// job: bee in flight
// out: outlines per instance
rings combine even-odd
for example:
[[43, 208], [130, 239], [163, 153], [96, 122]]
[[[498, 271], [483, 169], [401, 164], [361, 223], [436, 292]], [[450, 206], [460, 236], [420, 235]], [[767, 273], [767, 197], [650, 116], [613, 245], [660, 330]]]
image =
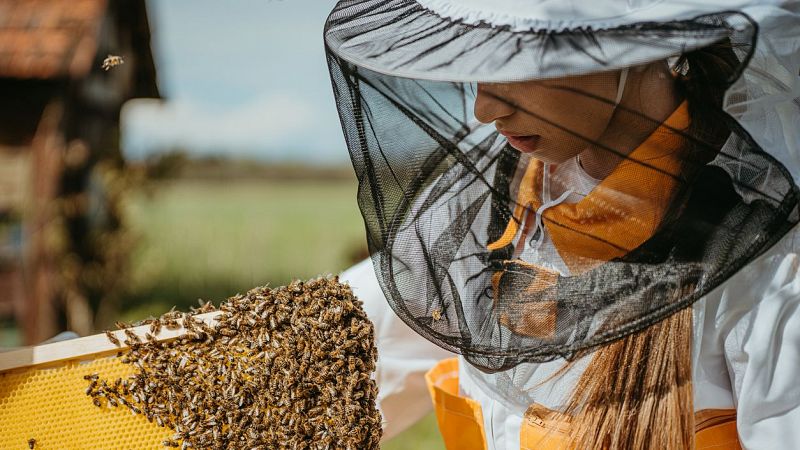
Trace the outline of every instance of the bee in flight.
[[102, 64], [102, 68], [107, 71], [114, 67], [118, 66], [124, 63], [122, 56], [113, 55], [109, 54], [104, 60]]

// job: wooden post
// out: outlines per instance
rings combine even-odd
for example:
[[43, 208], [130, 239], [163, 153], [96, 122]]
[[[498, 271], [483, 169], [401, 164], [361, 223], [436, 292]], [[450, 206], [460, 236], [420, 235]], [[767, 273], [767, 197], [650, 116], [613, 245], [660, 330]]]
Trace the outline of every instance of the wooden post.
[[27, 255], [25, 264], [26, 304], [25, 320], [22, 325], [25, 344], [33, 344], [53, 336], [58, 330], [55, 303], [57, 278], [56, 274], [53, 238], [51, 230], [53, 220], [56, 216], [55, 211], [59, 177], [61, 171], [63, 148], [63, 137], [61, 133], [61, 125], [64, 112], [63, 103], [59, 100], [55, 100], [45, 107], [31, 145], [32, 156], [31, 165], [31, 197], [29, 213], [25, 224], [26, 250]]

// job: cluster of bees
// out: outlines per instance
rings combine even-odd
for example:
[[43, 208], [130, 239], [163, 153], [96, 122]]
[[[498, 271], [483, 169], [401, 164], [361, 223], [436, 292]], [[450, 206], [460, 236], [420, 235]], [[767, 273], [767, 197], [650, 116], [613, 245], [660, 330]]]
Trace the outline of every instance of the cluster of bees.
[[[208, 303], [187, 313], [172, 311], [157, 319], [149, 320], [150, 329], [144, 340], [131, 331], [123, 343], [129, 347], [118, 354], [123, 363], [135, 366], [134, 374], [126, 379], [104, 380], [97, 374], [87, 375], [87, 394], [98, 407], [123, 407], [175, 432], [162, 444], [167, 447], [214, 449], [377, 449], [381, 434], [381, 417], [376, 407], [377, 386], [371, 378], [377, 357], [373, 327], [351, 290], [334, 278], [322, 278], [304, 282], [296, 281], [287, 286], [274, 289], [262, 287], [231, 298], [219, 306], [220, 314], [211, 326], [194, 316], [216, 309]], [[171, 341], [159, 341], [155, 338], [163, 327], [186, 329], [181, 337]], [[113, 334], [108, 338], [119, 345]]]

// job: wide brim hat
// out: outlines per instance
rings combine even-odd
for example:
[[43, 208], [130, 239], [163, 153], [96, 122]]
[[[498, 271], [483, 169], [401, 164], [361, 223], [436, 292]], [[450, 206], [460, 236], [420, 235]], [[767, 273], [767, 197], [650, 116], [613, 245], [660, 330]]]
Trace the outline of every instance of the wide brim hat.
[[518, 1], [480, 2], [476, 0], [355, 0], [342, 2], [332, 12], [326, 25], [325, 40], [330, 51], [354, 65], [385, 74], [426, 80], [499, 82], [550, 78], [622, 68], [670, 57], [732, 37], [738, 42], [752, 39], [755, 28], [748, 16], [736, 11], [748, 2], [597, 1], [593, 2], [561, 1]]

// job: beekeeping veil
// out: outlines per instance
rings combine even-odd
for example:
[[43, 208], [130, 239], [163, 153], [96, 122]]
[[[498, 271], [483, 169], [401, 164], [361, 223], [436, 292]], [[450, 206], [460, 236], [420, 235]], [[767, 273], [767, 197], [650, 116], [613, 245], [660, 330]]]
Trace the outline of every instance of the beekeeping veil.
[[798, 2], [757, 5], [748, 1], [615, 1], [341, 0], [324, 28], [328, 62], [345, 138], [359, 182], [358, 198], [378, 279], [394, 311], [417, 332], [489, 373], [523, 364], [569, 357], [648, 327], [689, 305], [743, 268], [793, 228], [798, 220], [798, 177], [800, 173], [800, 52]]

